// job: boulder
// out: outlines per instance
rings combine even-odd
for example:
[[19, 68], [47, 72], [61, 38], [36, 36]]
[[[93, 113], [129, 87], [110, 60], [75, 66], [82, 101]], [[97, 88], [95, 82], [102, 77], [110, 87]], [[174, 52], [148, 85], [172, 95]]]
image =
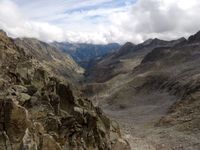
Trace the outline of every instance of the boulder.
[[0, 131], [0, 150], [12, 150], [12, 146], [8, 136], [7, 135], [5, 131]]
[[5, 87], [7, 83], [4, 79], [0, 78], [0, 90], [1, 90]]
[[26, 86], [27, 90], [27, 93], [31, 96], [33, 96], [38, 90], [36, 86], [32, 85], [28, 85]]
[[26, 130], [30, 125], [30, 121], [28, 115], [28, 113], [26, 109], [19, 105], [12, 99], [6, 99], [2, 102], [3, 104], [3, 108], [1, 108], [1, 113], [2, 115], [1, 120], [3, 127], [3, 129], [7, 134], [9, 138], [11, 143], [17, 147], [19, 147], [20, 143], [20, 140], [21, 142]]
[[27, 93], [28, 91], [29, 90], [25, 87], [21, 85], [15, 85], [12, 87], [16, 92], [21, 93]]
[[75, 99], [72, 91], [69, 86], [66, 85], [62, 83], [59, 83], [56, 89], [57, 94], [60, 98], [60, 103], [61, 109], [62, 109], [68, 112], [68, 113], [72, 113], [73, 112], [73, 108], [75, 104]]
[[31, 98], [31, 96], [25, 93], [21, 93], [20, 92], [19, 97], [18, 101], [19, 99], [19, 104], [22, 105], [26, 102], [30, 100]]
[[44, 134], [43, 137], [42, 148], [40, 149], [45, 150], [62, 150], [61, 146], [55, 141], [53, 137], [48, 134]]
[[52, 131], [58, 132], [59, 128], [61, 125], [60, 119], [56, 116], [53, 114], [47, 114], [49, 115], [45, 118], [44, 119], [44, 123], [45, 121], [44, 126], [45, 130], [49, 132]]
[[112, 144], [112, 148], [110, 149], [115, 150], [130, 150], [131, 148], [128, 142], [122, 139], [118, 139]]
[[[34, 138], [36, 138], [33, 133], [30, 132], [29, 129], [26, 129], [25, 134], [22, 140], [21, 147], [22, 150], [37, 150], [38, 148], [38, 144], [36, 139]], [[39, 143], [39, 138], [38, 141]]]

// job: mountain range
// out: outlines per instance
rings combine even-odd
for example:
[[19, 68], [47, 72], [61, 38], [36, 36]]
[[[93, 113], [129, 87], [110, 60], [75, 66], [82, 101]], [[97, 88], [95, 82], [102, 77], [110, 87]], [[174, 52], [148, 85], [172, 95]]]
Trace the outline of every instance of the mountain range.
[[170, 41], [163, 40], [156, 38], [147, 40], [139, 44], [128, 42], [121, 46], [115, 43], [104, 45], [87, 44], [60, 42], [47, 43], [33, 38], [10, 38], [4, 31], [0, 30], [0, 141], [0, 150], [24, 149], [29, 150], [43, 149], [62, 150], [129, 150], [133, 149], [144, 150], [200, 150], [200, 31], [186, 39], [185, 37]]
[[116, 119], [120, 124], [124, 132], [129, 135], [129, 142], [131, 143], [131, 147], [136, 147], [139, 149], [157, 150], [180, 149], [188, 150], [189, 149], [198, 150], [200, 147], [200, 123], [199, 117], [200, 115], [200, 95], [199, 91], [200, 85], [200, 31], [187, 39], [183, 38], [171, 41], [165, 41], [158, 39], [152, 39], [136, 45], [129, 42], [122, 46], [119, 51], [113, 53], [97, 61], [93, 68], [87, 70], [85, 82], [87, 83], [83, 89], [84, 93], [93, 100], [94, 103], [99, 106], [111, 117]]
[[100, 59], [102, 57], [109, 54], [114, 52], [118, 50], [120, 47], [120, 45], [116, 43], [112, 43], [104, 45], [102, 44], [94, 44], [78, 43], [58, 42], [53, 42], [51, 45], [57, 48], [63, 52], [69, 54], [81, 67], [86, 68], [90, 68], [94, 60]]
[[185, 38], [179, 38], [181, 39], [170, 41], [166, 41], [158, 39], [150, 39], [140, 44], [136, 45], [132, 43], [128, 42], [123, 45], [119, 50], [120, 51], [115, 52], [110, 55], [108, 55], [102, 59], [99, 60], [95, 62], [94, 67], [88, 70], [86, 74], [91, 77], [88, 79], [93, 78], [98, 82], [102, 82], [107, 80], [119, 74], [121, 74], [126, 73], [130, 71], [135, 67], [140, 64], [142, 60], [145, 56], [146, 55], [154, 49], [160, 47], [173, 47], [173, 46], [186, 40]]

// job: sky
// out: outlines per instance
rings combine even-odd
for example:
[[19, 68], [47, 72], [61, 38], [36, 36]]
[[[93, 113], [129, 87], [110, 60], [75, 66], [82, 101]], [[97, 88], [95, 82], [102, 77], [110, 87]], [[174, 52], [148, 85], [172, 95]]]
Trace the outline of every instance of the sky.
[[4, 30], [12, 37], [32, 37], [47, 42], [51, 42], [55, 41], [62, 42], [71, 42], [86, 43], [103, 44], [115, 42], [122, 44], [128, 41], [136, 44], [144, 41], [150, 38], [160, 38], [166, 40], [170, 40], [188, 36], [200, 30], [200, 0], [0, 0], [0, 28]]

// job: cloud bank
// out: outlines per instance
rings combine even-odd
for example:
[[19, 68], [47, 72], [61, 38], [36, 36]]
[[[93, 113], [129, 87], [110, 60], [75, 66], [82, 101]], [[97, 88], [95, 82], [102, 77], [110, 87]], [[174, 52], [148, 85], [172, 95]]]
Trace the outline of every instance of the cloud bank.
[[71, 0], [66, 1], [64, 0], [36, 0], [32, 1], [26, 0], [0, 0], [0, 27], [13, 37], [34, 37], [46, 42], [59, 41], [77, 42], [86, 43], [109, 43], [114, 42], [123, 43], [127, 41], [138, 43], [143, 41], [149, 38], [153, 38], [157, 37], [163, 39], [169, 40], [178, 38], [182, 36], [186, 37], [200, 30], [200, 1], [196, 0], [116, 0]]

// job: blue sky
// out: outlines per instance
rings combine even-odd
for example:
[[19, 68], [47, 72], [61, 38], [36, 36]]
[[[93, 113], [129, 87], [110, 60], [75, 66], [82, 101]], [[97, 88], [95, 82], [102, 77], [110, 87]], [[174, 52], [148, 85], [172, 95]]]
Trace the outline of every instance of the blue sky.
[[[36, 0], [32, 1], [28, 0], [13, 0], [13, 1], [21, 10], [28, 18], [37, 21], [44, 21], [44, 20], [56, 23], [57, 20], [60, 19], [59, 23], [60, 22], [61, 22], [68, 18], [69, 15], [78, 13], [81, 14], [85, 13], [86, 14], [91, 11], [94, 11], [99, 9], [103, 10], [107, 10], [120, 11], [127, 7], [127, 5], [133, 5], [136, 0], [55, 0]], [[92, 19], [97, 17], [95, 16], [104, 17], [105, 17], [105, 13], [99, 11], [99, 12], [92, 14], [88, 17], [86, 16], [88, 15], [82, 17], [85, 19]]]
[[123, 43], [127, 41], [138, 43], [150, 38], [158, 37], [164, 39], [174, 39], [183, 36], [187, 36], [199, 30], [200, 26], [200, 17], [199, 13], [200, 9], [200, 2], [197, 0], [121, 0], [31, 0], [0, 0], [0, 28], [4, 29], [10, 36], [17, 37], [34, 37], [47, 42], [58, 41], [78, 42], [95, 43], [107, 43], [114, 42]]

